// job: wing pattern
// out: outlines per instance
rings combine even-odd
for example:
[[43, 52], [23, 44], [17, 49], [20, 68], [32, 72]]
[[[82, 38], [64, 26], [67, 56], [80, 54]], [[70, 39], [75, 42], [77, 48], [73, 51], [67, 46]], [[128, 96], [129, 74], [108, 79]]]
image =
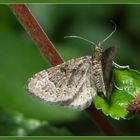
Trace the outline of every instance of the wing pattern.
[[54, 67], [52, 67], [46, 70], [44, 70], [36, 74], [31, 78], [27, 81], [26, 88], [30, 94], [39, 98], [39, 99], [44, 101], [50, 104], [57, 104], [70, 107], [71, 108], [81, 110], [87, 108], [91, 103], [96, 94], [96, 88], [94, 82], [94, 77], [91, 73], [92, 69], [92, 64], [91, 57], [89, 56], [79, 58], [70, 60]]

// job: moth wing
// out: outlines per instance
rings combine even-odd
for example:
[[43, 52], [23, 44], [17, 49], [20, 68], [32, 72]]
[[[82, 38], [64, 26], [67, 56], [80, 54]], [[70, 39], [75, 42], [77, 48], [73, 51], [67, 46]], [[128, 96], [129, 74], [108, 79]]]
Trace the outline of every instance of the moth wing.
[[116, 47], [112, 47], [107, 49], [103, 52], [102, 57], [102, 62], [103, 76], [104, 81], [105, 85], [106, 92], [108, 95], [110, 91], [111, 92], [113, 86], [112, 81], [113, 83], [112, 68], [112, 63], [113, 57], [116, 52], [117, 48], [116, 50]]
[[97, 92], [94, 81], [95, 80], [93, 74], [92, 76], [90, 72], [89, 74], [88, 72], [87, 77], [85, 81], [81, 87], [78, 93], [75, 97], [72, 102], [70, 102], [67, 106], [70, 108], [77, 110], [83, 110], [87, 108], [91, 105], [92, 102], [95, 98], [97, 94]]
[[70, 60], [54, 67], [52, 67], [46, 70], [44, 70], [36, 74], [31, 78], [28, 81], [26, 85], [26, 88], [29, 93], [32, 93], [30, 94], [39, 98], [39, 99], [51, 104], [57, 104], [64, 105], [73, 101], [73, 100], [87, 80], [87, 76], [89, 72], [90, 74], [91, 69], [91, 65], [92, 65], [91, 61], [91, 57], [90, 57], [87, 56], [79, 58]]

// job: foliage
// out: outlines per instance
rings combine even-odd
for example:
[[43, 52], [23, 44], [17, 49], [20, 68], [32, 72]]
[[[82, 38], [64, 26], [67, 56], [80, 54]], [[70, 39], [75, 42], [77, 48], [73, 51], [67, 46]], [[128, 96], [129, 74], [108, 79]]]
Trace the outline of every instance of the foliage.
[[[71, 130], [73, 135], [98, 135], [100, 134], [97, 129], [89, 120], [88, 116], [83, 112], [76, 112], [60, 107], [51, 106], [44, 104], [37, 100], [27, 95], [27, 94], [24, 90], [24, 85], [27, 79], [35, 73], [40, 71], [40, 70], [48, 68], [49, 66], [30, 39], [29, 37], [10, 10], [6, 5], [0, 5], [0, 46], [0, 62], [1, 66], [0, 71], [0, 104], [1, 108], [8, 108], [8, 110], [15, 110], [15, 112], [20, 112], [21, 122], [17, 123], [14, 114], [7, 115], [7, 111], [1, 111], [0, 116], [1, 127], [1, 135], [21, 135], [18, 131], [20, 127], [23, 135], [67, 135], [72, 134], [66, 131]], [[92, 41], [97, 42], [102, 39], [114, 29], [109, 22], [110, 19], [114, 20], [117, 25], [117, 31], [103, 46], [104, 49], [115, 44], [118, 48], [118, 52], [114, 60], [116, 62], [121, 65], [125, 65], [129, 64], [131, 68], [139, 70], [140, 68], [139, 59], [140, 43], [139, 36], [140, 32], [139, 23], [139, 13], [140, 8], [139, 5], [77, 5], [57, 5], [45, 4], [41, 5], [37, 4], [36, 5], [28, 4], [29, 7], [55, 46], [65, 60], [86, 55], [92, 55], [93, 45], [92, 47], [85, 42], [74, 39], [64, 39], [64, 36], [69, 35], [78, 35], [86, 38]], [[102, 109], [105, 114], [117, 119], [122, 118], [128, 118], [133, 117], [124, 110], [128, 103], [131, 103], [135, 96], [135, 90], [132, 85], [127, 84], [125, 85], [120, 81], [129, 79], [134, 81], [134, 88], [139, 88], [139, 74], [131, 69], [118, 69], [114, 68], [115, 80], [116, 85], [120, 88], [125, 88], [129, 87], [132, 91], [132, 93], [124, 89], [122, 91], [115, 88], [114, 89], [112, 94], [110, 103], [105, 103], [105, 101], [99, 97], [97, 99], [96, 105], [99, 109], [103, 105]], [[132, 124], [140, 124], [140, 119], [134, 119], [131, 121], [120, 121], [109, 119], [121, 131], [122, 129], [123, 135], [139, 135], [139, 127], [132, 127]], [[31, 131], [26, 125], [30, 123], [28, 118], [32, 118], [35, 122], [39, 123], [39, 127]], [[62, 124], [64, 129], [59, 129], [57, 125]], [[3, 132], [2, 130], [10, 130], [7, 132]], [[111, 102], [113, 104], [110, 108]], [[13, 121], [9, 121], [10, 118]], [[43, 124], [44, 120], [46, 124]]]
[[35, 136], [33, 135], [40, 136], [44, 135], [49, 136], [54, 135], [52, 136], [58, 135], [56, 136], [63, 135], [70, 135], [70, 133], [64, 128], [57, 128], [51, 125], [46, 121], [41, 121], [36, 119], [26, 118], [21, 114], [9, 111], [10, 110], [5, 110], [1, 109], [0, 112], [0, 135], [3, 136], [7, 136], [11, 135], [16, 136], [25, 136], [30, 135]]
[[134, 118], [134, 115], [130, 114], [130, 112], [126, 109], [128, 105], [132, 103], [135, 98], [136, 98], [139, 93], [140, 89], [140, 73], [137, 71], [133, 70], [128, 67], [124, 68], [115, 68], [114, 66], [114, 73], [116, 88], [114, 85], [114, 88], [112, 92], [109, 100], [105, 100], [99, 96], [97, 96], [97, 98], [95, 102], [95, 104], [97, 108], [101, 108], [106, 115], [110, 115], [112, 118], [119, 119], [128, 119], [132, 118], [132, 115]]

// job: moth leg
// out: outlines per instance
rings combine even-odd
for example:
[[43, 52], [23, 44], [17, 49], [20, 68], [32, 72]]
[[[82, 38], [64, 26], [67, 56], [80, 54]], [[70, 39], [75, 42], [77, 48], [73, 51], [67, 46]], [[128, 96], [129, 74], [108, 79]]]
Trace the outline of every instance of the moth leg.
[[113, 83], [116, 89], [121, 90], [122, 92], [123, 89], [118, 86], [117, 85], [114, 81]]
[[119, 65], [113, 61], [112, 60], [112, 65], [116, 68], [129, 68], [129, 65], [123, 66]]
[[[123, 66], [118, 65], [118, 64], [113, 61], [112, 60], [112, 65], [116, 68], [129, 68], [129, 65]], [[113, 83], [116, 89], [117, 89], [122, 91], [124, 89], [120, 88], [113, 80]]]

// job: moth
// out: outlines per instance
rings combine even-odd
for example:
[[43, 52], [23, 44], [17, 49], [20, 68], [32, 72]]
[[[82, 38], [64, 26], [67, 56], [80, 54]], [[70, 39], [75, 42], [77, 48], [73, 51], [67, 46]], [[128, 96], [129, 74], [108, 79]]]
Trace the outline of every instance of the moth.
[[[29, 78], [25, 87], [28, 92], [33, 96], [34, 96], [43, 101], [48, 103], [49, 104], [61, 105], [75, 110], [83, 110], [89, 107], [94, 99], [96, 98], [97, 92], [102, 96], [105, 98], [109, 98], [109, 94], [111, 93], [113, 85], [112, 63], [112, 61], [115, 51], [116, 53], [116, 48], [114, 47], [109, 48], [104, 51], [101, 47], [101, 43], [99, 43], [95, 48], [93, 52], [92, 56], [84, 56], [79, 58], [73, 59], [58, 65], [42, 71], [34, 75], [33, 77]], [[113, 34], [111, 33], [107, 38], [102, 41], [103, 42]], [[81, 37], [76, 37], [79, 38]]]

